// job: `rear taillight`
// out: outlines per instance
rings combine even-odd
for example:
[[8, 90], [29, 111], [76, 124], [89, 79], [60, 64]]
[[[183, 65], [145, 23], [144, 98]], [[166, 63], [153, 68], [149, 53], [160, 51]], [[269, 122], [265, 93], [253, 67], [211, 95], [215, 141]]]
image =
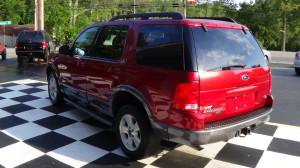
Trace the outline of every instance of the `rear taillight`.
[[295, 55], [295, 59], [299, 59], [299, 53], [298, 51]]
[[193, 112], [198, 112], [199, 90], [199, 83], [181, 83], [179, 84], [178, 84], [174, 93], [172, 108], [179, 110]]
[[15, 43], [15, 48], [18, 48], [18, 42]]
[[42, 43], [42, 47], [45, 48], [47, 47], [47, 44], [44, 40]]

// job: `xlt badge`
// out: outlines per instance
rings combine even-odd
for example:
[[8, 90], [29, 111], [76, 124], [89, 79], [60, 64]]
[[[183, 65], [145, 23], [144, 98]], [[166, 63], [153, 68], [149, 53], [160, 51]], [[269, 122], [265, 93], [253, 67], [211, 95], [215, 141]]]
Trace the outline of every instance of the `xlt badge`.
[[242, 76], [242, 80], [248, 80], [250, 78], [248, 74], [247, 76], [246, 74]]

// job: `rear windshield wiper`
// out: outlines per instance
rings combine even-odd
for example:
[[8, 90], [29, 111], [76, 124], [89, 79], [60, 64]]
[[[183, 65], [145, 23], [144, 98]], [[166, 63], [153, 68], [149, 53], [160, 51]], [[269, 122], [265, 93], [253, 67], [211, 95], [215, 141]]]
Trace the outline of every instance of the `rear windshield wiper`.
[[244, 69], [246, 65], [242, 64], [238, 64], [234, 65], [231, 65], [225, 66], [220, 69], [224, 70], [229, 70], [239, 68]]

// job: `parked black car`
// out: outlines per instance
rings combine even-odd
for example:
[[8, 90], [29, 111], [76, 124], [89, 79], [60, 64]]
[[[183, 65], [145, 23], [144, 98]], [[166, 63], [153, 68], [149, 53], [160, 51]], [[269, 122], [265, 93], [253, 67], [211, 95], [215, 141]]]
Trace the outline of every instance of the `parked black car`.
[[16, 54], [18, 58], [18, 63], [22, 64], [24, 58], [28, 58], [30, 59], [35, 58], [44, 59], [44, 61], [46, 61], [49, 54], [53, 49], [55, 47], [53, 47], [51, 39], [48, 33], [44, 31], [22, 31], [19, 35], [15, 44]]

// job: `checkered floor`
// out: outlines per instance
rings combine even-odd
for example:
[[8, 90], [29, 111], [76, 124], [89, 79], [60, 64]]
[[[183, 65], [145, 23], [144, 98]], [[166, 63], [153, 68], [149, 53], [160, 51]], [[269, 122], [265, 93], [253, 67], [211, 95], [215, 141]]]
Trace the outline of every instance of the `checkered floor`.
[[53, 107], [48, 99], [47, 86], [45, 82], [30, 80], [23, 80], [0, 84], [0, 167], [144, 167], [148, 168], [155, 167], [187, 167], [208, 168], [257, 167], [261, 168], [282, 167], [300, 167], [300, 128], [270, 123], [264, 126], [245, 138], [235, 138], [226, 142], [222, 142], [201, 146], [204, 148], [199, 151], [188, 146], [178, 145], [166, 142], [162, 142], [161, 151], [158, 155], [137, 161], [131, 161], [127, 159], [118, 146], [113, 132], [108, 128], [88, 116], [69, 106], [62, 108]]

